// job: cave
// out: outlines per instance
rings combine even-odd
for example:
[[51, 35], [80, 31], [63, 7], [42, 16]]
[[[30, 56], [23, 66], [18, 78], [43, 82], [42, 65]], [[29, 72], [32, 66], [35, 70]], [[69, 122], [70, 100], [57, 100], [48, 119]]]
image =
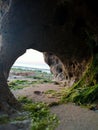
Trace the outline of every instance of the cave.
[[[65, 83], [65, 85], [69, 85], [71, 86], [78, 81], [79, 81], [87, 69], [90, 64], [91, 66], [93, 57], [97, 54], [96, 48], [98, 48], [98, 42], [97, 44], [98, 38], [98, 11], [95, 0], [93, 1], [93, 5], [87, 0], [86, 1], [82, 0], [56, 0], [52, 1], [48, 0], [10, 0], [2, 0], [1, 12], [0, 16], [1, 16], [0, 24], [1, 28], [0, 31], [1, 35], [0, 52], [0, 109], [7, 111], [13, 110], [9, 108], [16, 108], [18, 104], [16, 100], [8, 88], [7, 80], [9, 73], [11, 67], [18, 57], [25, 53], [26, 49], [34, 49], [43, 52], [46, 57], [57, 57], [55, 62], [59, 63], [57, 59], [59, 59], [62, 66], [62, 68], [58, 69], [58, 72], [63, 72]], [[46, 61], [51, 67], [51, 61], [47, 60], [49, 58], [46, 58]], [[96, 81], [97, 83], [97, 78]]]

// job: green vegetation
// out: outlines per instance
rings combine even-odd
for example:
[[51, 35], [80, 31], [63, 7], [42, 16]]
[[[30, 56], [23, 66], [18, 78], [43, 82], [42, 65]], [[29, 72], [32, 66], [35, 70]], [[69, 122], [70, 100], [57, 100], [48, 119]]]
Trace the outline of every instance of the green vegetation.
[[[80, 105], [81, 104], [88, 105], [86, 104], [91, 104], [95, 102], [98, 102], [98, 65], [97, 67], [98, 61], [98, 54], [93, 54], [93, 56], [88, 66], [87, 65], [87, 69], [83, 76], [80, 80], [81, 81], [79, 81], [73, 85], [73, 87], [67, 89], [65, 88], [60, 90], [62, 91], [57, 92], [53, 90], [49, 90], [46, 92], [44, 93], [47, 94], [49, 96], [51, 96], [56, 97], [61, 99], [61, 102], [73, 102]], [[48, 75], [47, 73], [43, 72], [42, 72], [38, 70], [39, 71], [34, 71], [33, 70], [34, 74], [32, 77], [32, 81], [26, 81], [28, 80], [22, 81], [16, 80], [17, 84], [13, 83], [14, 81], [11, 83], [9, 83], [12, 90], [13, 89], [19, 89], [30, 86], [30, 85], [34, 84], [34, 85], [36, 84], [51, 83], [52, 75], [50, 74]], [[21, 71], [19, 70], [18, 70], [19, 72]], [[24, 72], [23, 69], [22, 71]], [[28, 77], [27, 75], [26, 77]]]
[[44, 93], [47, 94], [56, 94], [58, 92], [55, 90], [48, 90]]
[[98, 101], [98, 65], [97, 67], [98, 61], [98, 54], [96, 54], [92, 59], [90, 64], [81, 80], [77, 82], [77, 83], [73, 85], [73, 87], [67, 90], [66, 91], [64, 95], [62, 97], [62, 101], [69, 101], [74, 102], [78, 104], [83, 104], [85, 105], [93, 103]]
[[59, 91], [53, 90], [48, 90], [44, 93], [47, 95], [50, 95], [56, 98], [57, 98], [61, 99], [64, 95], [65, 97], [65, 95], [69, 89], [63, 88], [62, 87]]
[[[62, 99], [60, 98], [62, 97], [64, 93], [62, 92], [66, 89], [64, 88], [63, 87], [60, 91], [52, 90], [48, 90], [44, 93], [49, 97], [53, 97], [58, 99]], [[59, 100], [58, 103], [56, 101], [56, 105], [59, 104], [60, 102]], [[53, 104], [55, 104], [54, 102]]]
[[9, 83], [9, 87], [14, 90], [18, 89], [22, 89], [26, 87], [28, 87], [33, 83], [31, 81], [25, 80], [14, 80], [10, 82]]
[[39, 80], [44, 79], [48, 81], [51, 81], [53, 79], [53, 75], [50, 73], [44, 72], [41, 70], [36, 70], [38, 69], [34, 70], [27, 70], [29, 69], [25, 70], [27, 69], [17, 68], [11, 68], [11, 69], [10, 73], [16, 75], [18, 75], [19, 77], [19, 75], [24, 77], [25, 78], [35, 79]]
[[[22, 105], [21, 115], [17, 115], [13, 118], [10, 119], [9, 122], [14, 122], [27, 120], [31, 120], [31, 130], [54, 130], [57, 126], [59, 123], [59, 121], [56, 115], [51, 113], [50, 112], [48, 107], [49, 106], [44, 103], [40, 102], [36, 102], [36, 103], [31, 100], [26, 97], [19, 97], [18, 100]], [[32, 70], [27, 70], [12, 68], [11, 73], [12, 75], [16, 76], [15, 79], [11, 80], [9, 80], [9, 84], [8, 82], [10, 88], [14, 90], [26, 88], [25, 87], [37, 86], [35, 85], [39, 84], [48, 83], [52, 83], [52, 75], [49, 73], [43, 72], [39, 70], [35, 70], [31, 71]], [[18, 76], [22, 76], [22, 79], [18, 78]], [[23, 79], [25, 80], [22, 80]]]
[[[23, 110], [28, 112], [28, 117], [26, 117], [31, 119], [31, 130], [42, 130], [40, 129], [45, 130], [54, 130], [57, 126], [59, 122], [59, 121], [56, 115], [55, 114], [51, 114], [49, 110], [49, 109], [46, 104], [41, 102], [39, 103], [37, 102], [35, 103], [28, 99], [26, 98], [28, 97], [21, 97], [18, 99], [23, 105]], [[24, 120], [25, 118], [24, 116], [24, 118], [22, 117]], [[21, 119], [20, 117], [19, 120]]]
[[[14, 90], [18, 89], [22, 89], [26, 87], [29, 87], [34, 85], [35, 86], [37, 84], [52, 83], [53, 83], [52, 78], [53, 76], [49, 73], [43, 72], [39, 70], [26, 70], [18, 68], [19, 69], [15, 68], [12, 68], [10, 74], [17, 76], [17, 77], [8, 83], [10, 88]], [[20, 77], [17, 79], [18, 76], [22, 76], [22, 80]]]
[[51, 113], [50, 112], [48, 107], [45, 103], [41, 102], [32, 102], [32, 100], [27, 98], [28, 97], [19, 97], [18, 100], [22, 105], [22, 108], [20, 112], [22, 114], [17, 115], [19, 114], [16, 115], [15, 113], [15, 116], [10, 117], [7, 115], [0, 115], [0, 124], [3, 124], [13, 122], [13, 123], [18, 121], [31, 120], [30, 126], [30, 130], [55, 130], [55, 129], [58, 125], [59, 124], [59, 120], [55, 114]]
[[34, 86], [38, 84], [51, 83], [52, 83], [52, 81], [44, 80], [46, 79], [43, 79], [34, 81], [26, 80], [15, 80], [11, 81], [8, 83], [10, 88], [14, 90], [21, 89], [26, 88], [24, 87], [29, 87], [34, 85]]
[[66, 88], [66, 87], [61, 89], [59, 92], [53, 90], [49, 90], [45, 92], [45, 94], [50, 95], [54, 97], [60, 98], [60, 103], [69, 102], [73, 102], [79, 105], [86, 105], [87, 107], [91, 107], [94, 103], [94, 106], [97, 102], [98, 104], [98, 65], [97, 67], [98, 61], [98, 54], [94, 54], [93, 58], [91, 59], [90, 63], [87, 67], [87, 69], [82, 78], [70, 88]]
[[9, 118], [8, 115], [0, 115], [0, 124], [5, 124], [9, 122]]

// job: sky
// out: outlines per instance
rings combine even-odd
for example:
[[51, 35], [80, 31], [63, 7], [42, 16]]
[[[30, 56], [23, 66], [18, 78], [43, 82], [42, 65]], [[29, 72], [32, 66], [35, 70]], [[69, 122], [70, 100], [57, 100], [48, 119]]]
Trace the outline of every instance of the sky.
[[13, 66], [22, 66], [27, 67], [38, 68], [49, 69], [49, 67], [44, 61], [43, 54], [42, 53], [32, 49], [28, 49], [25, 54], [19, 57], [16, 61]]

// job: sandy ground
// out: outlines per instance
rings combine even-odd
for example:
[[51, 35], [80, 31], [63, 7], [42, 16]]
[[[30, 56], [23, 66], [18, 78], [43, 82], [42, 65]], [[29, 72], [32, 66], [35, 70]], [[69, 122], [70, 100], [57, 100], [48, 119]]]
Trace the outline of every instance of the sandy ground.
[[22, 88], [24, 89], [12, 91], [12, 93], [16, 96], [14, 97], [25, 96], [33, 100], [33, 101], [44, 102], [48, 103], [57, 102], [60, 100], [54, 97], [50, 95], [52, 94], [47, 95], [45, 94], [44, 93], [49, 90], [54, 90], [58, 91], [62, 88], [57, 85], [51, 84], [39, 84], [37, 85], [34, 86], [34, 85], [30, 87]]
[[[57, 114], [57, 116], [58, 116], [60, 120], [60, 124], [56, 130], [98, 130], [98, 111], [92, 111], [85, 108], [80, 108], [82, 107], [77, 106], [74, 104], [65, 104], [56, 106], [50, 108], [51, 112]], [[56, 90], [58, 91], [62, 88], [57, 85], [49, 84], [44, 84], [42, 85], [43, 84], [39, 85], [22, 89], [22, 90], [13, 91], [13, 93], [14, 93], [16, 97], [20, 95], [22, 96], [26, 96], [34, 100], [35, 101], [43, 101], [48, 103], [55, 102], [56, 102], [60, 99], [55, 99], [57, 98], [47, 96], [44, 94], [42, 93], [48, 90]]]

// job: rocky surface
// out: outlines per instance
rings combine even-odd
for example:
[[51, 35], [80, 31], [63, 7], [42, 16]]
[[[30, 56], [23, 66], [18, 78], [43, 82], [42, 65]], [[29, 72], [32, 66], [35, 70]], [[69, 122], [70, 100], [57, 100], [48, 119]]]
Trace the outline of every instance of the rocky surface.
[[59, 105], [61, 106], [51, 108], [51, 110], [52, 112], [57, 114], [59, 116], [60, 120], [60, 124], [56, 130], [89, 130], [87, 129], [92, 130], [98, 130], [98, 113], [96, 110], [95, 112], [93, 111], [87, 110], [89, 109], [82, 108], [78, 106], [76, 106], [73, 104], [68, 104], [66, 105]]
[[43, 52], [45, 62], [49, 65], [51, 73], [54, 75], [54, 79], [53, 80], [59, 83], [63, 82], [64, 84], [65, 78], [64, 69], [63, 64], [59, 58], [53, 54], [51, 53], [44, 52], [44, 54]]
[[[87, 130], [98, 130], [98, 110], [96, 110], [92, 111], [86, 108], [82, 108], [79, 106], [74, 105], [76, 104], [72, 104], [68, 103], [70, 104], [55, 105], [50, 108], [51, 112], [56, 114], [60, 120], [60, 124], [59, 125], [55, 130]], [[43, 101], [47, 103], [55, 103], [53, 102], [57, 100], [53, 97], [48, 97], [42, 94], [34, 93], [36, 91], [43, 92], [41, 91], [53, 90], [51, 89], [58, 91], [60, 90], [60, 87], [56, 85], [50, 84], [52, 85], [45, 84], [43, 85], [39, 85], [35, 87], [34, 86], [32, 87], [25, 88], [21, 90], [19, 90], [13, 91], [16, 97], [20, 95], [21, 96], [27, 96], [29, 98], [33, 99], [33, 100], [38, 102]], [[0, 130], [29, 130], [30, 124], [30, 120], [25, 120], [23, 121], [18, 121], [12, 122], [8, 124], [0, 125]]]
[[7, 129], [12, 130], [30, 130], [30, 120], [26, 120], [22, 121], [18, 121], [12, 122], [8, 124], [4, 125], [6, 124], [3, 125], [0, 125], [0, 130], [9, 130]]
[[15, 96], [16, 98], [20, 96], [25, 96], [31, 99], [35, 102], [39, 101], [40, 102], [46, 102], [47, 104], [51, 104], [53, 102], [58, 102], [59, 100], [59, 98], [57, 98], [51, 94], [46, 95], [45, 92], [49, 90], [52, 90], [58, 92], [60, 91], [61, 87], [58, 86], [60, 85], [48, 84], [41, 84], [37, 85], [34, 86], [33, 84], [31, 87], [29, 87], [19, 90], [13, 91], [12, 92]]
[[9, 6], [5, 12], [2, 16], [0, 24], [1, 28], [0, 30], [1, 34], [0, 53], [0, 105], [3, 110], [5, 106], [2, 104], [6, 104], [6, 106], [10, 106], [14, 107], [17, 102], [12, 94], [11, 94], [7, 84], [7, 80], [9, 73], [11, 67], [18, 57], [25, 53], [27, 49], [34, 49], [42, 52], [46, 52], [55, 54], [61, 61], [64, 67], [64, 76], [66, 81], [65, 84], [71, 86], [75, 82], [79, 80], [90, 63], [91, 59], [97, 51], [98, 45], [98, 12], [97, 5], [96, 1], [90, 2], [87, 0], [59, 0], [49, 1], [51, 0], [35, 0], [37, 1], [29, 0], [16, 0], [9, 0]]
[[[84, 1], [80, 3], [76, 0], [66, 1], [60, 1], [58, 0], [52, 1], [52, 5], [50, 0], [45, 1], [35, 2], [31, 0], [30, 1], [26, 0], [25, 2], [23, 1], [18, 0], [16, 1], [12, 0], [8, 9], [6, 15], [3, 15], [1, 23], [1, 46], [2, 48], [0, 54], [1, 60], [1, 64], [5, 64], [4, 68], [4, 72], [3, 72], [7, 79], [10, 68], [17, 58], [21, 55], [28, 49], [32, 48], [43, 52], [47, 52], [55, 54], [61, 60], [65, 70], [64, 74], [67, 85], [71, 78], [72, 82], [77, 81], [81, 76], [86, 67], [85, 67], [89, 61], [91, 57], [90, 52], [90, 48], [88, 44], [87, 44], [89, 39], [88, 35], [90, 26], [92, 21], [89, 17], [94, 18], [93, 21], [94, 22], [96, 21], [96, 17], [91, 16], [92, 12], [86, 7]], [[94, 23], [91, 25], [94, 26]], [[91, 29], [90, 32], [92, 31]]]
[[78, 62], [74, 60], [70, 62], [68, 61], [69, 62], [68, 65], [66, 61], [66, 64], [62, 64], [64, 63], [55, 55], [56, 54], [50, 53], [45, 52], [43, 53], [45, 62], [49, 65], [50, 69], [50, 70], [54, 76], [54, 79], [53, 80], [63, 85], [64, 86], [70, 87], [81, 78], [86, 67], [85, 68], [86, 62], [86, 61], [81, 62], [83, 63], [78, 63]]

